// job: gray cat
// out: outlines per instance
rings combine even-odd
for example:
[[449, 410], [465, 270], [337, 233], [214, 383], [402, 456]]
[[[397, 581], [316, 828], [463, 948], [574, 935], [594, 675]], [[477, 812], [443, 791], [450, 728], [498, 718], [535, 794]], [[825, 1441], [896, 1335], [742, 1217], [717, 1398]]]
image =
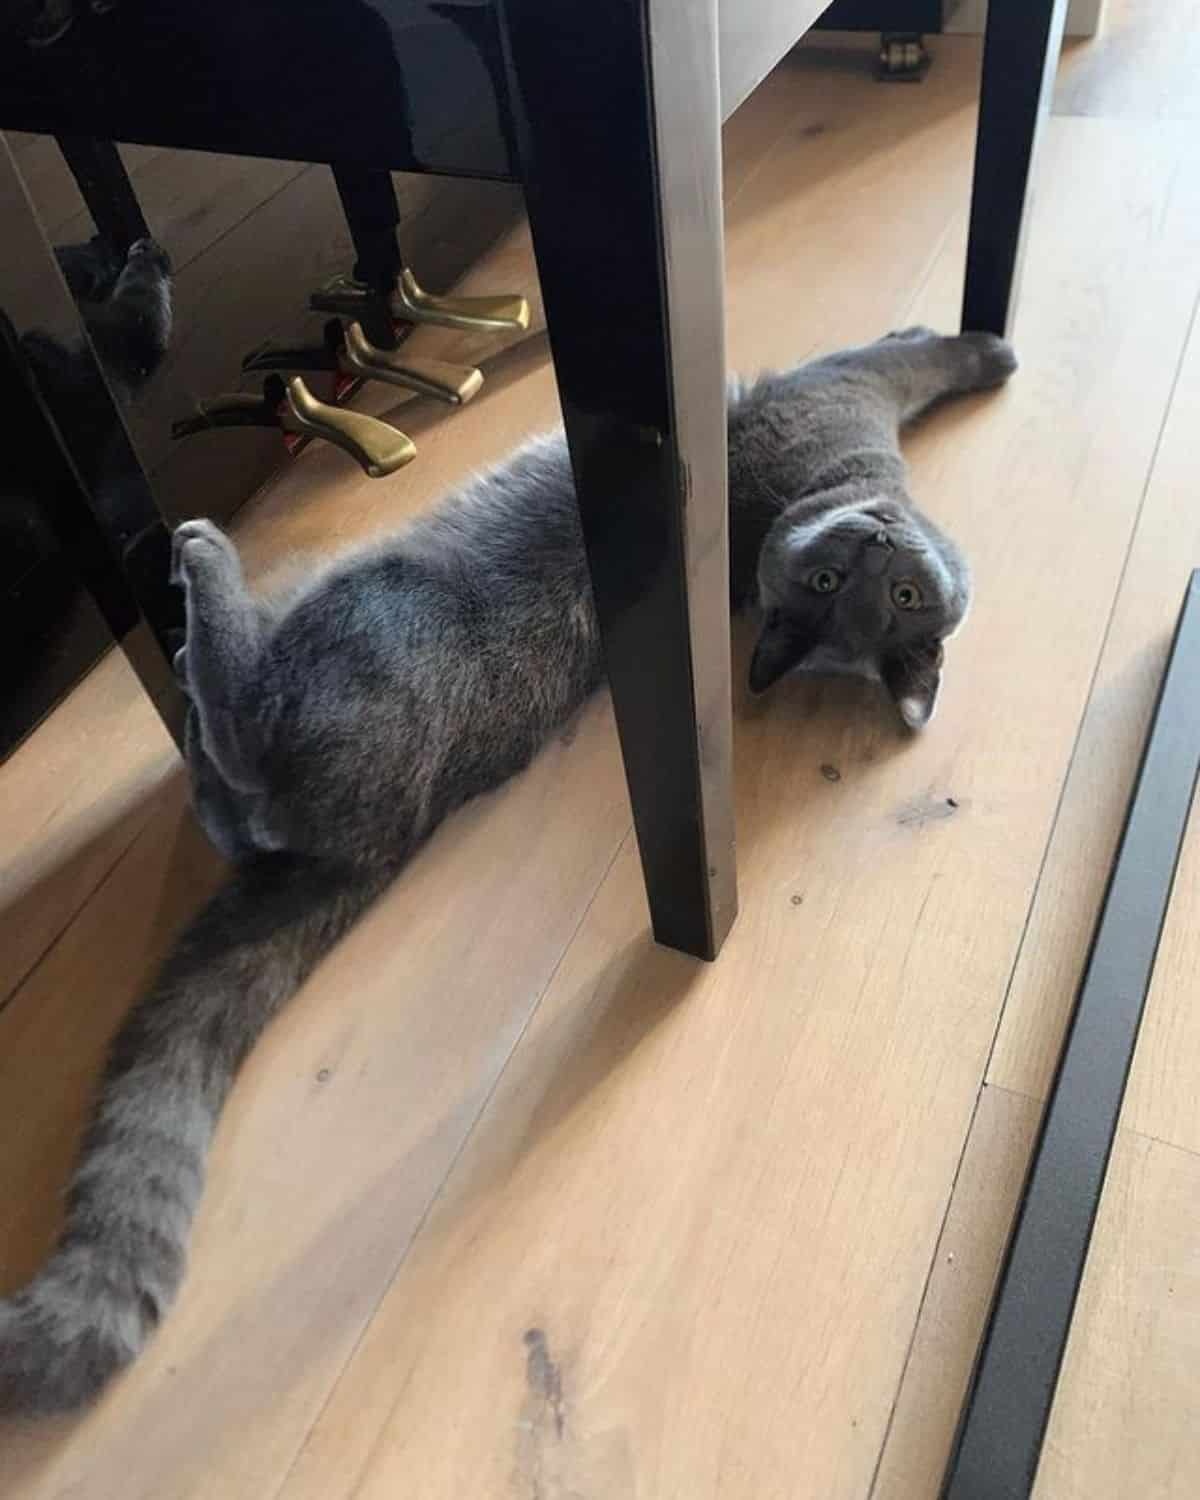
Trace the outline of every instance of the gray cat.
[[[186, 751], [198, 817], [235, 867], [228, 882], [186, 931], [148, 996], [133, 1009], [112, 1047], [68, 1197], [65, 1230], [48, 1264], [28, 1286], [0, 1305], [0, 1404], [40, 1412], [82, 1404], [136, 1355], [171, 1303], [184, 1273], [186, 1243], [214, 1126], [237, 1071], [263, 1030], [316, 964], [451, 809], [518, 772], [602, 681], [603, 666], [565, 443], [560, 435], [537, 441], [397, 536], [342, 557], [285, 597], [258, 601], [247, 592], [233, 545], [207, 521], [186, 522], [175, 534], [175, 565], [188, 597], [188, 635], [178, 663], [191, 703]], [[732, 603], [763, 605], [763, 623], [750, 674], [760, 692], [794, 667], [821, 659], [879, 675], [909, 727], [922, 727], [934, 711], [944, 640], [962, 621], [968, 604], [968, 575], [961, 553], [911, 502], [897, 443], [899, 426], [945, 396], [1000, 385], [1016, 367], [1010, 347], [990, 334], [945, 338], [919, 328], [730, 390], [729, 425]]]

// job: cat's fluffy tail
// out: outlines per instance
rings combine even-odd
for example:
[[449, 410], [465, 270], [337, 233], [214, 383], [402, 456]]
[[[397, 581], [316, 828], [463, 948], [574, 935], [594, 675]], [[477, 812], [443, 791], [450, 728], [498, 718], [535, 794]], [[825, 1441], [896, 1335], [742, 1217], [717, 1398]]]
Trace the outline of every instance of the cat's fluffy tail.
[[387, 881], [380, 874], [277, 854], [241, 867], [185, 932], [148, 996], [133, 1009], [112, 1047], [68, 1194], [64, 1230], [48, 1263], [26, 1288], [0, 1303], [0, 1409], [33, 1413], [70, 1409], [91, 1400], [114, 1374], [136, 1357], [172, 1302], [183, 1277], [191, 1222], [202, 1190], [206, 1156], [215, 1125], [238, 1069], [268, 1023]]

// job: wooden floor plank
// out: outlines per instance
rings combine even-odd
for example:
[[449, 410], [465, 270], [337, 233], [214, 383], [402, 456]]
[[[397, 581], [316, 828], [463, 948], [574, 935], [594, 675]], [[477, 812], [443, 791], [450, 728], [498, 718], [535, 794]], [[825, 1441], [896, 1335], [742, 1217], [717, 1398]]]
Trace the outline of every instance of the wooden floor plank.
[[13, 754], [0, 771], [0, 825], [5, 839], [0, 874], [0, 997], [1, 1008], [123, 854], [150, 815], [150, 802], [178, 763], [173, 744], [125, 659], [117, 653], [106, 659]]
[[[1200, 962], [1200, 808], [1193, 808], [1187, 840], [1179, 867], [1139, 1041], [1123, 1115], [1125, 1123], [1143, 1134], [1200, 1153], [1200, 1017], [1196, 1000], [1196, 983]], [[1194, 555], [1200, 564], [1200, 545]]]
[[1200, 3], [1196, 0], [1106, 0], [1101, 30], [1095, 38], [1067, 44], [1053, 105], [1057, 113], [1106, 116], [1110, 118], [1194, 120], [1200, 116], [1200, 96], [1195, 82], [1200, 60]]
[[1196, 1433], [1196, 1414], [1200, 1409], [1200, 1258], [1197, 1254], [1196, 1206], [1200, 1199], [1200, 1157], [1122, 1129], [1114, 1152], [1034, 1490], [1034, 1500], [1189, 1500], [1200, 1491], [1200, 1446]]
[[806, 45], [784, 65], [797, 101], [796, 116], [727, 211], [727, 342], [731, 367], [744, 371], [785, 364], [839, 344], [872, 339], [904, 312], [938, 255], [946, 231], [969, 192], [980, 49], [972, 38], [944, 38], [922, 90], [882, 89], [872, 75], [870, 52], [858, 46]]
[[990, 1086], [982, 1091], [930, 1272], [919, 1319], [870, 1500], [931, 1500], [938, 1492], [1012, 1219], [1016, 1208], [1040, 1113], [1037, 1102]]

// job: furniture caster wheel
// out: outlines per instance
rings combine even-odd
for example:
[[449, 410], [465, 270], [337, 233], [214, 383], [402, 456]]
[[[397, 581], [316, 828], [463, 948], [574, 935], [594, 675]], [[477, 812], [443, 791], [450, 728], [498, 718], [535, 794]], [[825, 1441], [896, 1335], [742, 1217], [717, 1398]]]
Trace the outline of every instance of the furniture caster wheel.
[[923, 78], [931, 63], [931, 58], [919, 33], [888, 33], [882, 33], [877, 76], [881, 81], [915, 82]]

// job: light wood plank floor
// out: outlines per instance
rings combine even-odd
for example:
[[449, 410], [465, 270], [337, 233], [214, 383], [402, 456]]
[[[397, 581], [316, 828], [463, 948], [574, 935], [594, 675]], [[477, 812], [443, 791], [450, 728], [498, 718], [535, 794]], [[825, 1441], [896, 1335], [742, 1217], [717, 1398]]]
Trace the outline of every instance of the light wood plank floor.
[[[182, 1301], [142, 1363], [84, 1418], [0, 1428], [0, 1495], [11, 1500], [448, 1500], [508, 1496], [555, 1500], [925, 1500], [934, 1493], [1189, 567], [1200, 558], [1200, 335], [1200, 155], [1189, 83], [1154, 28], [1184, 28], [1195, 5], [1112, 0], [1108, 34], [1064, 59], [1016, 332], [1023, 370], [1002, 394], [942, 411], [910, 443], [915, 492], [968, 546], [979, 604], [950, 652], [945, 704], [929, 734], [906, 744], [872, 690], [848, 683], [789, 685], [764, 704], [735, 700], [742, 915], [718, 964], [701, 968], [650, 944], [611, 714], [600, 698], [526, 775], [454, 819], [310, 983], [252, 1060], [221, 1126]], [[0, 1288], [19, 1284], [49, 1246], [91, 1079], [116, 1021], [221, 868], [190, 822], [173, 753], [120, 660], [109, 657], [0, 772]], [[730, 358], [743, 369], [794, 359], [916, 320], [952, 326], [959, 294], [979, 44], [947, 37], [919, 88], [873, 84], [870, 40], [817, 39], [777, 71], [726, 128]], [[1185, 857], [1038, 1487], [1039, 1500], [1192, 1497], [1200, 1490], [1200, 1229], [1200, 1027], [1190, 985], [1200, 959], [1200, 839]], [[310, 450], [252, 506], [238, 532], [258, 575], [398, 521], [556, 415], [545, 341], [535, 337], [498, 360], [480, 399], [452, 418], [410, 407], [421, 459], [387, 485], [363, 480], [335, 453]], [[519, 233], [498, 252], [508, 268], [525, 253]]]

